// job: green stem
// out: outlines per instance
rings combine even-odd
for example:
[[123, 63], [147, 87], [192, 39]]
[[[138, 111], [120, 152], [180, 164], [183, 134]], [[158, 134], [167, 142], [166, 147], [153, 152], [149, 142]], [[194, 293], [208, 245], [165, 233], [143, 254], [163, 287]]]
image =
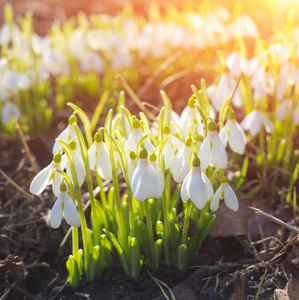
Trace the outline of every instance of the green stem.
[[106, 195], [104, 191], [103, 186], [102, 179], [98, 173], [97, 170], [95, 170], [96, 174], [97, 181], [98, 185], [100, 188], [100, 195], [102, 203], [102, 205], [104, 208], [107, 204], [107, 200]]
[[79, 251], [78, 242], [79, 244], [78, 239], [78, 228], [73, 226], [72, 229], [72, 252], [74, 257], [78, 264], [79, 264], [78, 259], [78, 249]]
[[144, 203], [146, 215], [146, 221], [147, 225], [148, 233], [149, 238], [151, 247], [153, 247], [154, 243], [154, 238], [152, 224], [151, 215], [149, 207], [148, 199], [145, 199]]
[[184, 223], [183, 228], [182, 236], [182, 240], [181, 244], [185, 244], [187, 245], [188, 234], [189, 222], [190, 217], [191, 207], [192, 204], [190, 199], [189, 199], [186, 204], [185, 213]]

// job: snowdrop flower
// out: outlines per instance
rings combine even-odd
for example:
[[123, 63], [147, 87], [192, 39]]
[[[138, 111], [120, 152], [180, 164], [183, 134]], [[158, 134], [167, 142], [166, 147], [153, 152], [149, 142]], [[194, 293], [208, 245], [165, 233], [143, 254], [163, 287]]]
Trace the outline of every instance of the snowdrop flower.
[[66, 157], [64, 154], [63, 156], [59, 153], [58, 153], [54, 155], [53, 160], [48, 166], [43, 169], [36, 175], [32, 181], [29, 189], [32, 194], [38, 195], [42, 193], [46, 187], [47, 185], [52, 184], [53, 192], [58, 197], [60, 192], [59, 188], [62, 181], [62, 177], [59, 173], [52, 171], [55, 169], [63, 170], [65, 168], [66, 162]]
[[[136, 154], [137, 150], [137, 147], [140, 140], [144, 135], [141, 129], [140, 125], [140, 121], [135, 118], [133, 121], [133, 128], [132, 132], [128, 138], [124, 146], [124, 150], [128, 149], [129, 150], [134, 151]], [[154, 147], [147, 139], [144, 143], [144, 147], [149, 151], [147, 152], [153, 152], [154, 148]]]
[[62, 140], [62, 141], [67, 143], [73, 139], [75, 136], [76, 138], [76, 132], [73, 123], [77, 122], [77, 118], [73, 115], [72, 114], [69, 118], [68, 122], [68, 126], [60, 133], [55, 142], [53, 146], [52, 152], [53, 154], [58, 152], [61, 148], [61, 146], [57, 140]]
[[106, 143], [103, 142], [103, 138], [102, 134], [98, 132], [98, 133], [95, 134], [94, 139], [95, 140], [92, 146], [89, 148], [88, 153], [89, 161], [89, 165], [92, 171], [96, 168], [96, 169], [99, 175], [106, 180], [108, 180], [112, 179], [112, 170], [111, 163], [109, 155], [109, 152]]
[[82, 59], [82, 62], [81, 67], [83, 72], [94, 71], [100, 74], [102, 74], [104, 71], [104, 63], [102, 57], [97, 53], [91, 51], [87, 51], [89, 52], [86, 52]]
[[[78, 153], [77, 148], [77, 144], [75, 140], [73, 139], [69, 144], [69, 146], [71, 150], [74, 162], [74, 164], [76, 172], [79, 185], [81, 187], [85, 179], [85, 169], [83, 160], [80, 154]], [[72, 175], [70, 170], [70, 166], [68, 164], [67, 167], [67, 172], [69, 175], [72, 180]]]
[[17, 118], [15, 119], [19, 119], [21, 118], [21, 114], [18, 108], [14, 103], [10, 102], [5, 102], [3, 105], [1, 114], [1, 118], [2, 122], [4, 125], [8, 123], [11, 119], [13, 117]]
[[254, 73], [250, 81], [251, 86], [254, 90], [253, 95], [255, 100], [257, 100], [258, 95], [262, 100], [266, 98], [267, 94], [272, 95], [274, 94], [275, 86], [275, 82], [273, 76], [273, 74], [269, 67], [266, 67], [262, 66]]
[[[218, 84], [214, 89], [210, 90], [213, 93], [208, 96], [211, 96], [211, 101], [216, 111], [220, 111], [221, 107], [223, 103], [227, 98], [229, 96], [233, 93], [236, 87], [237, 83], [237, 82], [231, 74], [225, 71], [222, 75]], [[241, 107], [243, 103], [240, 90], [239, 87], [238, 87], [232, 101], [235, 106], [239, 108]]]
[[173, 177], [174, 181], [178, 182], [176, 183], [181, 183], [185, 178], [190, 170], [190, 160], [191, 150], [192, 140], [191, 138], [187, 138], [183, 147], [175, 156], [170, 166], [170, 171]]
[[210, 207], [212, 211], [216, 211], [218, 209], [219, 205], [220, 199], [224, 199], [226, 206], [230, 209], [234, 211], [237, 211], [239, 206], [238, 204], [238, 200], [235, 193], [232, 188], [228, 185], [226, 176], [222, 176], [221, 180], [221, 184], [220, 186], [215, 193], [215, 194], [211, 202]]
[[74, 203], [69, 196], [67, 191], [67, 187], [65, 183], [61, 183], [60, 188], [60, 192], [58, 197], [56, 201], [53, 206], [50, 216], [50, 223], [51, 227], [55, 229], [59, 227], [60, 226], [62, 217], [64, 217], [68, 224], [72, 226], [79, 227], [80, 225], [80, 219], [79, 214]]
[[238, 153], [242, 155], [244, 154], [246, 143], [246, 136], [242, 128], [237, 122], [235, 118], [235, 114], [233, 110], [230, 110], [228, 114], [228, 119], [226, 123], [219, 133], [219, 137], [221, 141], [225, 148], [226, 148], [228, 142], [230, 147], [233, 151]]
[[297, 126], [299, 126], [299, 106], [298, 104], [294, 110], [293, 115], [293, 124]]
[[166, 141], [164, 145], [162, 150], [162, 154], [164, 161], [165, 167], [164, 165], [165, 171], [169, 169], [173, 160], [175, 156], [175, 152], [180, 150], [184, 147], [184, 143], [170, 133], [170, 128], [168, 125], [164, 125], [163, 130], [163, 137]]
[[247, 58], [243, 55], [237, 51], [233, 51], [228, 57], [226, 61], [227, 66], [229, 69], [231, 74], [235, 77], [237, 77], [241, 75], [242, 73], [248, 75], [249, 73], [249, 67]]
[[273, 132], [273, 125], [269, 118], [264, 114], [260, 111], [256, 109], [255, 109], [247, 115], [243, 120], [241, 123], [241, 125], [244, 130], [249, 130], [250, 134], [254, 137], [255, 136], [260, 132], [262, 124], [265, 128], [266, 132], [270, 134], [271, 133]]
[[204, 171], [207, 168], [209, 164], [211, 164], [215, 167], [219, 167], [219, 168], [223, 169], [226, 167], [227, 163], [227, 155], [224, 147], [218, 135], [216, 122], [212, 121], [208, 123], [208, 131], [206, 139], [204, 140], [202, 145], [198, 153], [201, 162], [201, 166]]
[[281, 121], [285, 119], [287, 115], [290, 115], [293, 109], [292, 108], [292, 101], [290, 100], [286, 100], [281, 102], [280, 102], [277, 108], [276, 113], [276, 119]]
[[135, 199], [140, 202], [154, 197], [157, 198], [161, 198], [163, 190], [161, 182], [158, 174], [153, 167], [149, 162], [148, 157], [148, 151], [144, 148], [142, 148], [139, 153], [139, 159], [138, 164], [133, 174], [131, 182], [132, 183], [131, 188]]
[[212, 199], [214, 194], [212, 186], [209, 180], [205, 174], [201, 169], [200, 164], [200, 160], [197, 156], [193, 160], [191, 169], [184, 180], [181, 189], [181, 197], [183, 202], [186, 202], [189, 198], [193, 202], [198, 209], [202, 209], [205, 205], [207, 201]]
[[180, 118], [180, 126], [186, 138], [188, 135], [189, 128], [192, 124], [197, 133], [203, 136], [203, 128], [201, 122], [201, 117], [196, 107], [196, 103], [194, 99], [190, 98], [186, 107], [182, 112]]

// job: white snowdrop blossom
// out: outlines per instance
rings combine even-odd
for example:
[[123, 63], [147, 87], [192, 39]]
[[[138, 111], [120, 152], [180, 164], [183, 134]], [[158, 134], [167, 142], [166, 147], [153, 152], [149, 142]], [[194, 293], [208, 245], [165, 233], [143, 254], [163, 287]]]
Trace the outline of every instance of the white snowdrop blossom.
[[227, 155], [225, 149], [225, 148], [220, 139], [217, 130], [217, 126], [215, 122], [211, 121], [208, 125], [208, 131], [207, 136], [203, 142], [203, 143], [198, 153], [198, 156], [201, 162], [201, 167], [204, 171], [211, 163], [212, 166], [217, 167], [223, 169], [226, 167], [228, 159], [227, 160]]
[[102, 57], [97, 53], [91, 51], [87, 51], [84, 55], [82, 59], [81, 66], [83, 72], [94, 71], [100, 74], [102, 74], [104, 71], [104, 63]]
[[243, 120], [241, 123], [242, 128], [245, 130], [249, 130], [250, 134], [254, 137], [255, 136], [260, 132], [261, 128], [262, 124], [263, 125], [267, 133], [272, 133], [274, 129], [271, 120], [264, 114], [260, 111], [256, 109], [255, 109], [247, 115]]
[[276, 110], [276, 119], [281, 121], [285, 119], [287, 115], [291, 115], [291, 114], [293, 110], [292, 105], [292, 101], [290, 100], [286, 100], [281, 102], [280, 102]]
[[172, 175], [175, 182], [180, 183], [184, 180], [190, 170], [190, 160], [191, 150], [192, 140], [191, 138], [187, 138], [183, 147], [180, 151], [177, 152], [170, 166], [170, 171]]
[[164, 142], [166, 139], [166, 141], [162, 149], [162, 154], [164, 161], [164, 165], [165, 171], [169, 169], [173, 160], [175, 156], [176, 151], [178, 151], [182, 149], [184, 145], [184, 143], [170, 133], [170, 128], [168, 125], [164, 125], [163, 130], [163, 134]]
[[218, 209], [219, 205], [220, 199], [224, 199], [224, 202], [228, 208], [234, 211], [237, 211], [239, 207], [238, 200], [236, 195], [232, 188], [228, 185], [226, 176], [222, 176], [221, 180], [221, 184], [219, 188], [217, 189], [211, 202], [210, 207], [212, 211], [216, 211]]
[[38, 195], [42, 193], [46, 187], [47, 185], [52, 184], [53, 193], [57, 196], [58, 196], [60, 192], [59, 188], [62, 181], [62, 177], [61, 176], [58, 172], [54, 172], [54, 168], [62, 171], [65, 167], [66, 163], [66, 155], [61, 155], [60, 153], [56, 153], [53, 158], [52, 162], [46, 167], [39, 172], [34, 178], [32, 181], [29, 189], [32, 194]]
[[189, 199], [193, 202], [198, 209], [202, 209], [205, 205], [207, 201], [212, 199], [214, 195], [213, 189], [211, 184], [209, 180], [205, 174], [201, 169], [200, 164], [200, 160], [197, 156], [193, 160], [191, 169], [185, 178], [182, 185], [181, 190], [181, 198], [184, 203]]
[[62, 217], [64, 217], [68, 224], [72, 226], [79, 227], [80, 225], [80, 217], [78, 212], [74, 203], [69, 196], [67, 190], [66, 184], [62, 183], [60, 186], [60, 192], [58, 197], [53, 206], [50, 216], [50, 223], [51, 227], [55, 229], [59, 227], [60, 226]]
[[202, 136], [203, 134], [203, 128], [201, 122], [201, 117], [196, 107], [196, 105], [195, 101], [192, 97], [190, 100], [189, 98], [188, 104], [184, 110], [182, 112], [180, 118], [180, 122], [179, 124], [186, 138], [188, 135], [189, 127], [192, 125], [195, 132]]
[[246, 136], [242, 128], [237, 122], [235, 118], [235, 112], [231, 110], [228, 114], [228, 119], [226, 123], [219, 133], [219, 137], [221, 141], [225, 148], [226, 148], [227, 144], [228, 143], [230, 147], [233, 151], [238, 153], [242, 155], [244, 154], [246, 143]]
[[129, 157], [127, 161], [128, 172], [129, 176], [129, 181], [131, 187], [132, 185], [132, 181], [131, 183], [133, 175], [133, 174], [137, 166], [138, 161], [137, 160], [137, 156], [135, 152], [131, 151], [130, 152]]
[[133, 174], [131, 182], [131, 189], [135, 199], [140, 202], [146, 199], [150, 199], [154, 197], [159, 199], [162, 195], [163, 190], [161, 182], [158, 174], [153, 167], [149, 162], [148, 157], [148, 153], [146, 149], [142, 148], [139, 153], [139, 160], [136, 168]]
[[[69, 146], [71, 150], [73, 158], [75, 169], [79, 185], [81, 187], [84, 182], [86, 173], [85, 174], [85, 169], [83, 160], [80, 154], [78, 153], [77, 148], [77, 144], [75, 140], [73, 139], [69, 144]], [[71, 179], [73, 180], [72, 175], [70, 170], [70, 166], [68, 163], [67, 168], [67, 172]]]
[[299, 126], [299, 105], [297, 105], [293, 112], [293, 124], [297, 126]]
[[[224, 72], [221, 77], [219, 82], [215, 88], [211, 90], [210, 91], [210, 95], [212, 104], [216, 111], [220, 111], [221, 107], [223, 103], [234, 91], [237, 85], [237, 82], [232, 75], [228, 72]], [[237, 107], [239, 108], [241, 107], [243, 103], [241, 93], [239, 87], [238, 87], [236, 91], [232, 100], [233, 104]]]
[[103, 142], [103, 137], [101, 133], [96, 133], [94, 137], [95, 140], [93, 144], [89, 149], [88, 151], [89, 163], [90, 169], [92, 170], [96, 169], [99, 175], [106, 180], [108, 180], [112, 179], [112, 168], [108, 149], [106, 143]]
[[68, 122], [68, 126], [60, 133], [55, 142], [52, 149], [52, 153], [54, 154], [58, 152], [61, 148], [61, 146], [57, 140], [61, 140], [66, 143], [70, 142], [75, 136], [76, 138], [76, 132], [73, 123], [77, 122], [77, 118], [73, 115], [72, 114], [69, 118]]
[[229, 67], [230, 72], [234, 77], [238, 77], [239, 76], [243, 73], [244, 74], [249, 75], [250, 72], [249, 69], [248, 59], [243, 55], [237, 51], [234, 51], [227, 57], [226, 62], [228, 69]]
[[[140, 125], [140, 121], [135, 118], [133, 121], [133, 128], [132, 132], [128, 138], [124, 146], [124, 150], [130, 150], [135, 152], [136, 154], [137, 150], [137, 147], [140, 140], [144, 135], [141, 129]], [[154, 148], [154, 147], [150, 141], [146, 140], [145, 139], [144, 146], [150, 153], [153, 152]]]

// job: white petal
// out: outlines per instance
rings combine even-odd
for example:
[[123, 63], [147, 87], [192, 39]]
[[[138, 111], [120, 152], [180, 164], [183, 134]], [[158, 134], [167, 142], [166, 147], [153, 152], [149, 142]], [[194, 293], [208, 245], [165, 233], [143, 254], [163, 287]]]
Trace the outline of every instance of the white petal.
[[143, 201], [148, 198], [150, 191], [150, 186], [146, 183], [148, 183], [148, 174], [146, 168], [146, 167], [148, 163], [147, 159], [139, 159], [138, 165], [137, 166], [133, 174], [131, 182], [132, 184], [131, 188], [135, 199], [140, 202]]
[[227, 121], [227, 122], [220, 131], [219, 133], [219, 137], [224, 147], [226, 148], [227, 144], [228, 136], [229, 122], [230, 120]]
[[80, 225], [80, 219], [79, 214], [76, 207], [74, 203], [66, 192], [61, 192], [64, 193], [63, 199], [64, 201], [64, 206], [63, 213], [64, 217], [69, 225], [77, 227], [81, 226]]
[[62, 182], [62, 177], [57, 171], [56, 173], [55, 171], [54, 176], [52, 183], [52, 189], [54, 194], [58, 197], [60, 193], [60, 186]]
[[200, 167], [193, 167], [192, 170], [191, 178], [189, 188], [189, 192], [190, 198], [195, 205], [198, 209], [202, 209], [205, 205], [208, 199], [208, 196], [206, 186], [201, 176]]
[[277, 120], [284, 120], [286, 116], [287, 112], [287, 101], [282, 101], [284, 102], [281, 102], [277, 108], [276, 112], [276, 116]]
[[206, 186], [207, 192], [207, 196], [209, 201], [210, 200], [212, 199], [214, 195], [214, 191], [210, 181], [204, 172], [202, 170], [202, 178]]
[[53, 162], [52, 160], [51, 164], [46, 167], [39, 172], [35, 177], [31, 183], [30, 188], [31, 189], [29, 189], [31, 193], [36, 195], [41, 194], [49, 183], [50, 177], [52, 173], [53, 166]]
[[198, 153], [198, 156], [200, 160], [201, 164], [201, 169], [204, 170], [209, 166], [210, 162], [211, 146], [211, 142], [209, 132], [208, 134], [205, 140], [204, 140], [202, 145]]
[[112, 177], [112, 170], [111, 163], [108, 151], [104, 146], [105, 145], [101, 145], [98, 151], [96, 162], [96, 164], [97, 170], [100, 176], [106, 180], [110, 180]]
[[62, 212], [62, 205], [63, 201], [61, 195], [60, 195], [55, 202], [52, 208], [52, 210], [50, 216], [50, 223], [51, 227], [56, 229], [57, 228], [60, 226], [63, 213]]
[[226, 183], [226, 185], [224, 189], [224, 201], [226, 205], [228, 208], [234, 210], [232, 211], [237, 211], [239, 206], [238, 204], [238, 200], [235, 193], [230, 186]]
[[262, 121], [264, 126], [267, 133], [272, 133], [274, 129], [273, 126], [272, 122], [270, 120], [267, 116], [262, 113], [260, 113], [260, 117]]
[[246, 142], [246, 136], [243, 130], [236, 121], [235, 121], [231, 127], [229, 135], [229, 144], [232, 150], [242, 155], [243, 154], [244, 154]]
[[227, 163], [227, 154], [223, 145], [220, 140], [218, 136], [216, 136], [213, 141], [213, 144], [211, 154], [211, 163], [220, 168], [223, 169], [226, 167]]
[[261, 123], [258, 112], [255, 110], [254, 110], [245, 117], [241, 123], [242, 128], [245, 130], [249, 130], [251, 135], [254, 137], [255, 136], [260, 132], [261, 127]]
[[293, 113], [293, 121], [294, 125], [298, 126], [299, 124], [299, 104], [295, 109]]
[[190, 171], [185, 178], [181, 187], [181, 191], [180, 192], [182, 201], [185, 202], [190, 198], [189, 194], [189, 190], [191, 175], [191, 171]]
[[163, 149], [162, 150], [162, 154], [164, 159], [165, 169], [166, 170], [168, 170], [169, 169], [172, 162], [174, 158], [174, 152], [171, 143], [171, 139], [168, 139]]
[[96, 142], [94, 142], [90, 148], [88, 150], [89, 166], [91, 170], [94, 170], [95, 168], [95, 163], [96, 147]]
[[[74, 137], [74, 126], [70, 124], [68, 124], [68, 126], [61, 132], [57, 138], [58, 139], [63, 141], [67, 143], [71, 140], [70, 139]], [[53, 146], [52, 153], [55, 154], [61, 149], [61, 146], [58, 141], [55, 141], [54, 145]]]
[[79, 184], [80, 188], [81, 187], [85, 179], [85, 170], [83, 161], [82, 157], [78, 154], [77, 150], [72, 150], [72, 152], [74, 160], [75, 167]]
[[221, 184], [220, 186], [215, 193], [210, 205], [210, 209], [213, 211], [216, 211], [218, 209], [221, 196], [222, 189], [221, 188]]
[[154, 198], [152, 197], [159, 198], [163, 195], [162, 194], [163, 191], [160, 179], [155, 169], [149, 164], [148, 167], [148, 173], [149, 181], [146, 183], [144, 184], [149, 184], [150, 188], [150, 193], [148, 197], [149, 198]]
[[170, 170], [173, 176], [173, 178], [177, 183], [181, 183], [184, 179], [190, 170], [190, 161], [191, 147], [184, 146], [175, 156], [172, 163], [170, 167]]

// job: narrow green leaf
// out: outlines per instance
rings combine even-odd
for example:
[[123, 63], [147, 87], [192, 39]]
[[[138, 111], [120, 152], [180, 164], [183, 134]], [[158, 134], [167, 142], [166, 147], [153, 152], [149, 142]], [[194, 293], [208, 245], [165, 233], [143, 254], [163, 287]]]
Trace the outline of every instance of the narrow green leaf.
[[66, 266], [69, 274], [68, 279], [69, 284], [73, 287], [77, 287], [78, 286], [80, 281], [80, 277], [77, 263], [75, 259], [72, 255], [69, 255], [69, 257], [66, 263]]

